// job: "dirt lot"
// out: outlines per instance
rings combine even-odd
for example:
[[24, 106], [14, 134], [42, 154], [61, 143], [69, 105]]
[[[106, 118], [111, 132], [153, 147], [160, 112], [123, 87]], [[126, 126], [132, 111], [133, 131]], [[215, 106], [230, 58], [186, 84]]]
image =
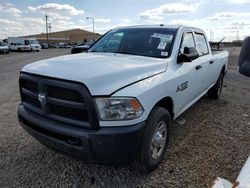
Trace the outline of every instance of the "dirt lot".
[[183, 125], [172, 124], [174, 132], [169, 150], [162, 163], [157, 170], [148, 175], [139, 171], [134, 164], [123, 167], [116, 167], [104, 166], [93, 164], [83, 161], [79, 161], [55, 152], [47, 148], [39, 143], [24, 131], [19, 125], [17, 121], [16, 108], [19, 102], [18, 85], [18, 73], [22, 66], [31, 62], [45, 58], [56, 56], [69, 53], [69, 50], [58, 49], [48, 50], [44, 50], [39, 53], [14, 53], [0, 56], [0, 187], [111, 187], [210, 187], [217, 176], [222, 177], [232, 181], [235, 180], [246, 159], [250, 153], [250, 79], [240, 75], [237, 72], [237, 62], [240, 48], [230, 48], [230, 64], [228, 73], [225, 78], [222, 97], [217, 101], [211, 101], [205, 96], [190, 109], [185, 112], [182, 116], [188, 121]]

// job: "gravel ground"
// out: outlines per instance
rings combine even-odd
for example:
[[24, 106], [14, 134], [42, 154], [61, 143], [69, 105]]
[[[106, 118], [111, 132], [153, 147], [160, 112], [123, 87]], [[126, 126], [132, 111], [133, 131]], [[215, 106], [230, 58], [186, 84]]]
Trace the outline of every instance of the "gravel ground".
[[250, 79], [240, 75], [237, 72], [237, 61], [239, 52], [239, 48], [230, 48], [230, 63], [229, 70], [224, 82], [223, 93], [221, 99], [217, 101], [211, 101], [205, 96], [182, 115], [187, 120], [186, 124], [182, 125], [173, 124], [173, 133], [169, 151], [165, 157], [159, 168], [150, 174], [145, 174], [139, 171], [134, 163], [128, 166], [118, 167], [104, 166], [93, 164], [83, 161], [79, 161], [55, 152], [40, 144], [22, 129], [17, 122], [16, 112], [16, 108], [19, 102], [17, 84], [18, 71], [25, 64], [42, 58], [43, 56], [50, 57], [68, 53], [68, 51], [49, 50], [45, 52], [29, 54], [10, 54], [8, 57], [0, 56], [0, 82], [1, 86], [0, 91], [0, 187], [176, 187], [211, 187], [217, 176], [222, 177], [231, 181], [235, 180], [250, 152]]

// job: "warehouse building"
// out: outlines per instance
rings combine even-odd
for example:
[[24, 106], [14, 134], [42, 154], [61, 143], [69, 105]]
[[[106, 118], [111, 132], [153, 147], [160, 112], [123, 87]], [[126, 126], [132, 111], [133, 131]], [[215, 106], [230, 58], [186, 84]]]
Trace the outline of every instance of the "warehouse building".
[[[49, 43], [53, 43], [57, 44], [61, 42], [65, 43], [72, 44], [80, 43], [89, 41], [94, 39], [98, 39], [101, 35], [97, 33], [95, 33], [80, 29], [74, 29], [70, 30], [61, 31], [55, 32], [48, 33]], [[23, 37], [28, 38], [36, 38], [40, 43], [45, 42], [47, 42], [47, 37], [46, 33], [43, 33], [39, 34], [25, 36], [21, 36]]]

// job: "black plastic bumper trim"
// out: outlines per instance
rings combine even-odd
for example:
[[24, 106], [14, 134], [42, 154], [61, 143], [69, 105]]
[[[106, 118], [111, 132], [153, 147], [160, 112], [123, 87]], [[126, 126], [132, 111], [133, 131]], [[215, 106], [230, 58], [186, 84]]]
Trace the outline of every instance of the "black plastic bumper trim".
[[97, 130], [91, 130], [87, 129], [79, 128], [47, 119], [37, 115], [36, 114], [25, 109], [25, 107], [21, 104], [18, 108], [18, 113], [19, 121], [22, 127], [36, 139], [40, 142], [47, 146], [51, 148], [79, 158], [85, 159], [96, 162], [104, 164], [121, 164], [129, 162], [135, 160], [140, 150], [144, 132], [145, 122], [140, 123], [135, 125], [122, 127], [104, 127]]

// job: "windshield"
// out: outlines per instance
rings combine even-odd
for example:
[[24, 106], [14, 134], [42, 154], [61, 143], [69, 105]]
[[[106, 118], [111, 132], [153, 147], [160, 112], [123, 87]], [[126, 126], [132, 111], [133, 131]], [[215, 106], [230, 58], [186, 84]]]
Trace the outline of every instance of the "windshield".
[[38, 41], [36, 40], [29, 40], [29, 44], [38, 44]]
[[173, 42], [176, 31], [176, 29], [158, 28], [131, 28], [127, 29], [118, 29], [112, 30], [103, 36], [97, 43], [92, 46], [88, 52], [116, 53], [129, 54], [145, 56], [151, 57], [162, 58], [166, 58], [170, 56]]
[[0, 41], [0, 46], [6, 46], [4, 43]]

